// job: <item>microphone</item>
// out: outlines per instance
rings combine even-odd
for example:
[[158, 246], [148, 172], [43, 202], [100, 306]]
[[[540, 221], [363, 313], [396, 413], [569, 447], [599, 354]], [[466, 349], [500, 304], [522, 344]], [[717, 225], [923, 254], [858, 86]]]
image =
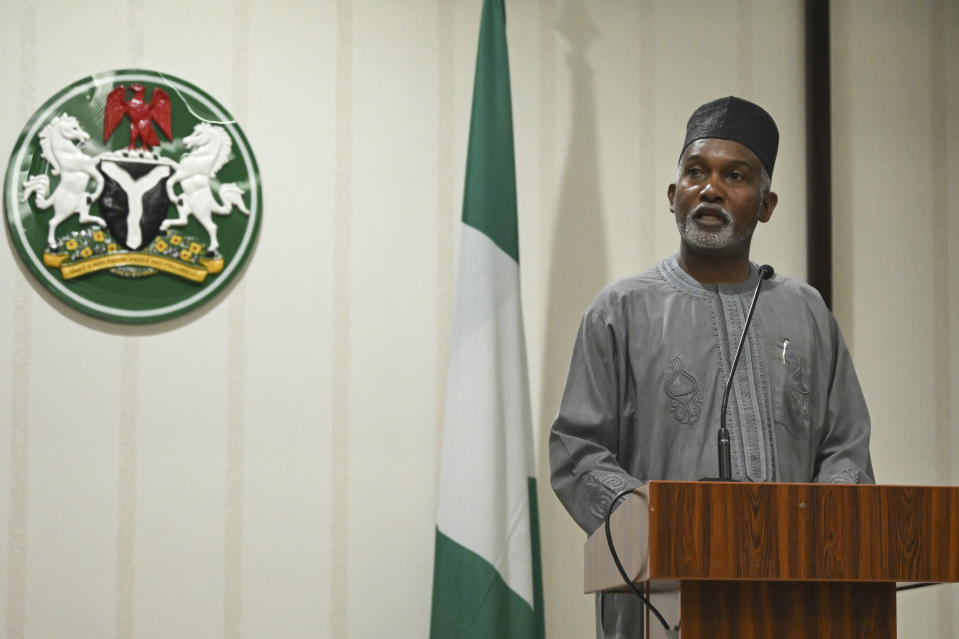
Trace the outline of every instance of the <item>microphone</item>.
[[732, 481], [731, 466], [731, 458], [729, 432], [726, 426], [728, 400], [737, 365], [741, 355], [758, 297], [764, 281], [773, 277], [775, 272], [772, 266], [766, 264], [759, 268], [759, 279], [748, 311], [740, 341], [725, 385], [721, 411], [721, 422], [718, 437], [719, 481]]

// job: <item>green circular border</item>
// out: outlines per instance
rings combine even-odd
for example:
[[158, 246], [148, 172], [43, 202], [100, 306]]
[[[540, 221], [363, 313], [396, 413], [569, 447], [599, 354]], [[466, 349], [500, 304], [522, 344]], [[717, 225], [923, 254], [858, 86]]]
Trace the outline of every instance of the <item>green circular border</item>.
[[[213, 300], [242, 270], [258, 239], [262, 215], [262, 192], [259, 168], [249, 142], [233, 116], [218, 101], [195, 85], [170, 74], [146, 69], [123, 69], [98, 73], [72, 83], [48, 99], [30, 118], [22, 130], [12, 151], [4, 180], [4, 204], [7, 221], [7, 229], [22, 261], [45, 288], [70, 307], [94, 317], [124, 324], [142, 324], [159, 322], [182, 316]], [[214, 280], [197, 292], [173, 304], [146, 311], [134, 311], [112, 308], [94, 300], [89, 300], [73, 292], [45, 267], [29, 245], [24, 242], [16, 178], [21, 171], [25, 155], [24, 151], [47, 119], [53, 116], [56, 106], [70, 99], [79, 87], [95, 88], [102, 84], [138, 80], [154, 84], [178, 85], [223, 121], [238, 145], [251, 185], [255, 184], [255, 193], [251, 190], [250, 217], [235, 257]]]

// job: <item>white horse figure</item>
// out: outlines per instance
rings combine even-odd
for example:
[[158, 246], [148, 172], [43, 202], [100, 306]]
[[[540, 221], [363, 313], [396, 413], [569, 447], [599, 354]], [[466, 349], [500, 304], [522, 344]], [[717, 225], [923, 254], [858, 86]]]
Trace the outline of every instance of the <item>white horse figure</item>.
[[[229, 159], [232, 145], [229, 134], [221, 127], [200, 123], [195, 126], [193, 132], [183, 140], [190, 152], [182, 158], [175, 172], [166, 183], [167, 194], [177, 207], [179, 218], [164, 220], [159, 229], [164, 231], [173, 226], [183, 226], [187, 224], [189, 215], [193, 215], [210, 235], [209, 251], [216, 251], [218, 247], [217, 227], [213, 220], [212, 214], [229, 215], [234, 205], [245, 214], [250, 214], [243, 201], [243, 190], [235, 184], [223, 184], [217, 191], [222, 204], [216, 201], [209, 182]], [[182, 191], [178, 196], [175, 192], [174, 186], [179, 183]]]
[[[23, 184], [22, 202], [26, 202], [31, 194], [36, 194], [35, 203], [42, 211], [53, 206], [54, 215], [49, 224], [47, 243], [51, 250], [56, 246], [55, 233], [57, 226], [73, 214], [79, 214], [79, 223], [95, 223], [102, 227], [106, 225], [104, 219], [89, 214], [90, 205], [99, 198], [104, 186], [104, 178], [96, 168], [97, 158], [84, 154], [74, 142], [84, 142], [89, 140], [89, 136], [80, 126], [76, 118], [65, 113], [61, 113], [52, 119], [39, 133], [41, 155], [50, 165], [52, 174], [61, 176], [56, 189], [49, 195], [49, 177], [45, 174], [30, 176]], [[90, 194], [87, 189], [91, 178], [95, 183], [95, 190]]]

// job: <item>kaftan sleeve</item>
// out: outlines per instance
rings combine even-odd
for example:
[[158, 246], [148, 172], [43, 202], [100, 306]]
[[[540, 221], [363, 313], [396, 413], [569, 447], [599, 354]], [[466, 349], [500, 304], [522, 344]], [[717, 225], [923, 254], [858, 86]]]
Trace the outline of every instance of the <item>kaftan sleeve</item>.
[[598, 528], [603, 521], [612, 498], [624, 489], [640, 487], [643, 483], [628, 474], [617, 459], [621, 408], [623, 402], [628, 366], [624, 331], [602, 306], [595, 304], [584, 316], [577, 335], [564, 393], [558, 413], [550, 431], [549, 448], [552, 487], [575, 521], [588, 533]]
[[814, 482], [875, 484], [869, 448], [871, 427], [868, 409], [848, 349], [834, 318], [830, 317], [831, 322], [833, 357], [832, 375], [826, 410], [826, 422], [817, 455]]

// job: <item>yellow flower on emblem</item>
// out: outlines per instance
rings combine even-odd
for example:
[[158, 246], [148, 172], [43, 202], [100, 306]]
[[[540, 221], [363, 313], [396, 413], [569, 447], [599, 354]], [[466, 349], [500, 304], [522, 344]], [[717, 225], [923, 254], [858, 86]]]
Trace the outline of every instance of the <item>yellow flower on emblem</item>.
[[78, 242], [73, 239], [69, 239], [65, 244], [67, 250], [75, 250], [78, 246]]
[[91, 254], [92, 256], [92, 251], [89, 247], [85, 247], [80, 253], [83, 258], [88, 258]]
[[178, 235], [173, 235], [170, 239], [170, 243], [179, 246], [182, 241], [182, 237]]
[[189, 250], [182, 250], [179, 255], [179, 257], [183, 260], [188, 261], [192, 259], [193, 255], [193, 253]]
[[190, 245], [189, 249], [192, 253], [196, 254], [200, 253], [202, 249], [202, 245], [199, 244], [193, 241]]
[[161, 252], [165, 251], [169, 247], [162, 239], [158, 239], [155, 244], [154, 247], [156, 251]]
[[103, 232], [98, 230], [93, 233], [93, 239], [98, 242], [100, 242], [104, 241], [105, 237], [104, 233]]
[[109, 252], [115, 252], [118, 250], [118, 246], [114, 243], [112, 243], [108, 245], [107, 250]]

